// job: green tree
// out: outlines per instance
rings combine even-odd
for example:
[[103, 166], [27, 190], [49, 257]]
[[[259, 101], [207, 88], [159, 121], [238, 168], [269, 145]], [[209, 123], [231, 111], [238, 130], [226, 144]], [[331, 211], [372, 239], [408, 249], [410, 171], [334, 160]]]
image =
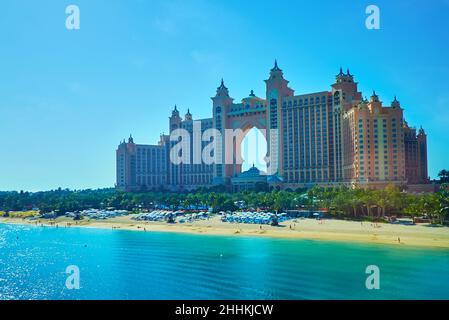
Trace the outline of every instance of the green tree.
[[444, 169], [442, 170], [438, 173], [439, 180], [440, 178], [440, 183], [445, 184], [445, 183], [449, 183], [449, 171]]

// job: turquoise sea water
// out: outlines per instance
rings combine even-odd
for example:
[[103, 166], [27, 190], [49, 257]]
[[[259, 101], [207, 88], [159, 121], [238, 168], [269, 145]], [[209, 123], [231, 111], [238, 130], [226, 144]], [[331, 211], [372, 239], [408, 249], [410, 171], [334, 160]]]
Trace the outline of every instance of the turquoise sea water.
[[[60, 228], [8, 225], [0, 224], [0, 299], [449, 299], [449, 250], [427, 249], [300, 240], [287, 240], [263, 238], [210, 236], [76, 228]], [[380, 269], [380, 290], [367, 290], [365, 286], [365, 268], [369, 265], [377, 265]], [[79, 266], [81, 288], [77, 290], [68, 290], [65, 285], [67, 275], [65, 271], [68, 265]]]

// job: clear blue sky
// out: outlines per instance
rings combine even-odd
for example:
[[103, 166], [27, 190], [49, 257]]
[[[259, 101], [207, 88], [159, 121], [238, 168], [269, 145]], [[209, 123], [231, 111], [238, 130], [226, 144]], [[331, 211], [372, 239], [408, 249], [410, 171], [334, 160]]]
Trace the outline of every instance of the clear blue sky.
[[[264, 96], [264, 82], [275, 58], [298, 94], [329, 89], [340, 66], [350, 68], [365, 95], [369, 96], [373, 88], [387, 104], [397, 95], [403, 106], [408, 123], [415, 126], [423, 125], [429, 135], [429, 170], [433, 178], [440, 169], [449, 168], [449, 0], [431, 1], [327, 1], [183, 0], [173, 1], [103, 0], [41, 1], [4, 0], [0, 6], [0, 133], [2, 144], [0, 155], [0, 190], [45, 190], [55, 188], [92, 188], [113, 186], [115, 181], [115, 150], [119, 141], [132, 133], [136, 142], [145, 144], [156, 143], [160, 133], [167, 132], [168, 115], [176, 103], [183, 114], [189, 106], [195, 117], [211, 117], [211, 97], [223, 76], [233, 98], [239, 100], [253, 89], [257, 95]], [[65, 7], [73, 3], [81, 9], [81, 30], [68, 32], [65, 27]], [[365, 25], [365, 7], [370, 4], [379, 5], [381, 12], [381, 30], [366, 30]]]

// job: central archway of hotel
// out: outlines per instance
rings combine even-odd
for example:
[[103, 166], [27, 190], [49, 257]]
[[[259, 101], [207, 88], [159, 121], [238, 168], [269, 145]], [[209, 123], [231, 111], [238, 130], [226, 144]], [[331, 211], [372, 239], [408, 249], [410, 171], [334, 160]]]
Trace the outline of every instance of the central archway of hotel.
[[264, 118], [253, 121], [237, 122], [233, 123], [233, 130], [240, 130], [240, 134], [235, 135], [234, 146], [234, 162], [231, 176], [236, 176], [254, 166], [263, 172], [267, 172], [267, 165], [266, 161], [267, 151], [267, 135]]
[[257, 167], [260, 171], [267, 172], [266, 154], [267, 156], [267, 141], [265, 135], [257, 127], [253, 127], [247, 131], [240, 145], [240, 154], [243, 161], [241, 169], [243, 171], [247, 171], [253, 166]]

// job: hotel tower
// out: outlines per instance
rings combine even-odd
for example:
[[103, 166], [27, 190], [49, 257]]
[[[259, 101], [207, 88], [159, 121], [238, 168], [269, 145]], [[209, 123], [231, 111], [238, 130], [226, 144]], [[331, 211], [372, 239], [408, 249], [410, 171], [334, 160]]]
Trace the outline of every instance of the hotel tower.
[[[242, 179], [249, 176], [258, 181], [266, 181], [267, 186], [293, 189], [310, 187], [317, 184], [325, 186], [340, 185], [381, 188], [387, 185], [424, 184], [428, 182], [427, 165], [427, 135], [421, 127], [418, 132], [405, 122], [401, 105], [396, 98], [386, 107], [374, 91], [369, 99], [363, 98], [351, 73], [341, 69], [329, 91], [296, 95], [276, 61], [267, 78], [265, 97], [259, 97], [252, 91], [238, 103], [234, 102], [223, 80], [212, 98], [212, 118], [194, 120], [190, 110], [182, 117], [176, 105], [169, 119], [170, 134], [161, 136], [158, 145], [146, 145], [136, 144], [132, 137], [120, 143], [116, 152], [117, 170], [117, 189], [129, 191], [160, 190], [189, 190], [217, 185], [223, 185], [230, 189]], [[257, 128], [265, 135], [271, 168], [276, 168], [261, 180], [260, 172], [253, 168], [250, 175], [242, 175], [242, 165], [239, 161], [240, 145], [246, 133], [253, 128]], [[190, 134], [182, 139], [189, 150], [184, 156], [190, 161], [175, 163], [171, 160], [170, 153], [179, 140], [177, 136], [174, 140], [173, 135], [179, 128]], [[205, 150], [212, 141], [214, 145], [214, 163], [193, 161], [195, 155]], [[211, 129], [220, 133], [219, 138], [203, 141], [202, 136]], [[226, 140], [226, 130], [240, 130], [241, 134]]]

